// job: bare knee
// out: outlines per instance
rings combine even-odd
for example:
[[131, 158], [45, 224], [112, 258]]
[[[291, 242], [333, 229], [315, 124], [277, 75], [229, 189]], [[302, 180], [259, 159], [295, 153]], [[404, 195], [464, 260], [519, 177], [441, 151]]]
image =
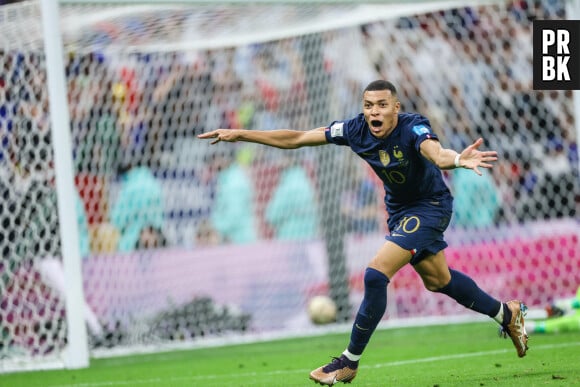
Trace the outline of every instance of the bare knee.
[[426, 289], [433, 292], [436, 292], [445, 287], [451, 280], [451, 275], [443, 251], [442, 251], [437, 254], [429, 256], [422, 260], [414, 266], [415, 271], [420, 275]]
[[426, 289], [432, 292], [437, 292], [444, 287], [449, 283], [450, 279], [441, 278], [435, 277], [432, 277], [428, 278], [422, 278], [423, 280], [424, 285]]
[[419, 273], [424, 285], [426, 289], [432, 292], [437, 292], [441, 289], [448, 285], [451, 280], [450, 274], [448, 270], [444, 271], [436, 271]]

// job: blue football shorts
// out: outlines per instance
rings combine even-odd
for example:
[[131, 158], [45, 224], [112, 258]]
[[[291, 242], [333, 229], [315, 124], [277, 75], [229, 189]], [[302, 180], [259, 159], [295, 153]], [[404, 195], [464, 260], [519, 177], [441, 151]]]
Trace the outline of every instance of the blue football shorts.
[[452, 215], [452, 198], [446, 198], [444, 199], [438, 199], [426, 200], [410, 204], [402, 207], [395, 212], [389, 215], [388, 224], [390, 234], [384, 237], [385, 239], [391, 241], [404, 249], [409, 250], [412, 255], [411, 264], [415, 265], [427, 256], [435, 254], [449, 246], [444, 239], [444, 232], [448, 226]]

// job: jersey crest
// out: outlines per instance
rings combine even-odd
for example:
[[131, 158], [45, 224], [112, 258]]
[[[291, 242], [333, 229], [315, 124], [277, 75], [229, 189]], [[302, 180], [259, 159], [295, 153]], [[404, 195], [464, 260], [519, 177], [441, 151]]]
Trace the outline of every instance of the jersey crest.
[[387, 166], [390, 162], [390, 157], [387, 151], [383, 150], [379, 150], [379, 158], [383, 166]]
[[393, 153], [394, 157], [400, 160], [401, 159], [404, 157], [402, 152], [399, 148], [398, 146], [395, 146], [393, 150]]
[[408, 160], [406, 160], [404, 155], [402, 151], [400, 150], [398, 146], [395, 146], [393, 149], [393, 155], [399, 163], [400, 166], [402, 167], [406, 167], [408, 164]]

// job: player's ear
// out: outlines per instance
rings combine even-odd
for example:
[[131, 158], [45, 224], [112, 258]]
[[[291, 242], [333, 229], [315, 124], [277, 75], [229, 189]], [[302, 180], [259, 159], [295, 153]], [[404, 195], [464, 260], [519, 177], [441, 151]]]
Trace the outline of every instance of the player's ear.
[[399, 100], [397, 99], [395, 103], [395, 111], [398, 112], [400, 111], [400, 107], [401, 105]]

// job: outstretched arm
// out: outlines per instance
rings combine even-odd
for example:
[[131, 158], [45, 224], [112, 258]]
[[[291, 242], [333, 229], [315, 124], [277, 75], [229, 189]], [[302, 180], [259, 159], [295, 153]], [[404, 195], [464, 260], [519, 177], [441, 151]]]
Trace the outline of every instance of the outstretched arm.
[[479, 175], [483, 175], [478, 167], [487, 168], [491, 168], [493, 164], [489, 163], [497, 160], [497, 151], [479, 151], [478, 149], [483, 143], [483, 139], [479, 137], [473, 144], [468, 146], [460, 153], [450, 149], [443, 148], [437, 140], [426, 140], [422, 142], [420, 146], [421, 154], [436, 165], [441, 169], [451, 169], [461, 167], [472, 170]]
[[232, 142], [240, 141], [258, 143], [284, 149], [293, 149], [305, 146], [313, 146], [322, 145], [327, 143], [324, 132], [325, 128], [321, 127], [307, 131], [284, 129], [268, 131], [237, 129], [219, 129], [198, 135], [199, 139], [214, 139], [210, 144], [215, 144], [221, 141]]

